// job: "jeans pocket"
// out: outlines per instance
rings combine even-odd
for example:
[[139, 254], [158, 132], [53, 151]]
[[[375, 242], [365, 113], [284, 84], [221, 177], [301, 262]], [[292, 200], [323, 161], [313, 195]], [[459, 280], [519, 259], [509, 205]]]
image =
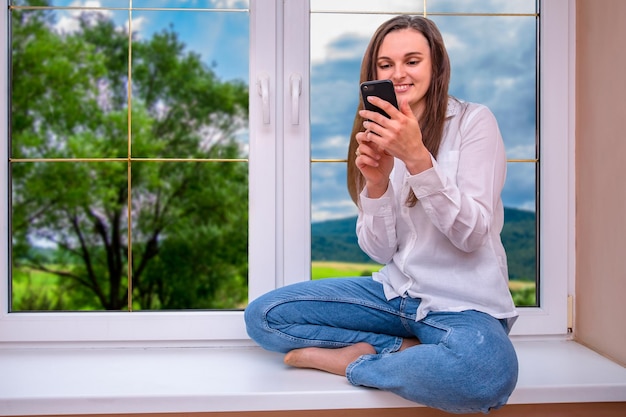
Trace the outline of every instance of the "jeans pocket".
[[453, 329], [445, 324], [438, 321], [428, 316], [417, 323], [418, 327], [416, 333], [421, 343], [430, 344], [442, 344], [447, 345], [449, 337]]

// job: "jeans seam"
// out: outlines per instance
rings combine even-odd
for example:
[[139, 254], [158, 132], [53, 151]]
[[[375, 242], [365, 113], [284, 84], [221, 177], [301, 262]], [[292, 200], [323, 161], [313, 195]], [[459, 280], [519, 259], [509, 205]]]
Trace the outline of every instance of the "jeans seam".
[[[307, 343], [312, 340], [300, 337], [296, 337], [275, 328], [270, 325], [267, 318], [270, 311], [278, 306], [293, 302], [304, 301], [329, 302], [336, 302], [348, 304], [353, 304], [371, 308], [397, 316], [404, 324], [405, 315], [400, 311], [390, 308], [385, 308], [379, 304], [366, 302], [360, 299], [352, 298], [320, 297], [301, 296], [292, 298], [288, 300], [280, 300], [268, 305], [268, 307], [263, 312], [263, 325], [267, 331], [271, 332], [286, 340]], [[323, 341], [317, 340], [318, 343], [321, 342], [326, 345], [334, 347], [344, 347], [350, 345], [350, 343], [331, 341]], [[402, 338], [398, 337], [393, 347], [385, 350], [385, 352], [392, 352], [396, 351], [400, 348]]]
[[[303, 343], [307, 343], [311, 341], [310, 339], [306, 339], [301, 337], [296, 337], [277, 329], [270, 326], [268, 319], [268, 315], [271, 310], [276, 307], [287, 303], [295, 301], [310, 300], [315, 300], [308, 297], [303, 297], [301, 298], [296, 298], [284, 301], [278, 301], [269, 305], [267, 309], [263, 311], [263, 325], [269, 332], [273, 333], [286, 340]], [[339, 347], [343, 347], [349, 345], [346, 343], [330, 341], [322, 341], [329, 346]]]
[[346, 367], [346, 376], [347, 380], [353, 385], [358, 386], [360, 385], [354, 381], [352, 377], [352, 373], [353, 369], [361, 363], [367, 361], [367, 357], [370, 356], [375, 356], [373, 355], [362, 355], [355, 360]]
[[287, 304], [292, 302], [305, 301], [328, 302], [336, 302], [361, 306], [370, 308], [394, 315], [404, 320], [412, 318], [403, 312], [392, 308], [387, 308], [377, 303], [364, 302], [363, 300], [354, 298], [341, 298], [325, 297], [321, 298], [308, 296], [306, 297], [295, 297], [288, 300], [283, 300], [277, 301], [269, 305], [263, 313], [264, 320], [266, 323], [266, 318], [270, 310], [280, 305]]
[[[270, 326], [269, 322], [267, 318], [271, 310], [281, 305], [293, 302], [300, 301], [335, 302], [350, 304], [354, 304], [378, 310], [397, 316], [400, 320], [404, 320], [404, 315], [399, 311], [389, 308], [385, 308], [379, 304], [375, 303], [369, 303], [359, 299], [354, 298], [316, 297], [307, 297], [295, 297], [288, 300], [283, 300], [277, 301], [269, 305], [263, 312], [263, 326], [268, 331], [273, 333], [286, 340], [301, 342], [308, 342], [311, 340], [300, 337], [296, 337]], [[326, 345], [334, 347], [342, 347], [349, 346], [350, 343], [331, 341], [323, 341], [317, 340], [317, 342], [321, 342]], [[398, 350], [401, 345], [401, 338], [398, 337], [393, 347], [384, 351], [392, 352]]]
[[376, 309], [377, 310], [386, 312], [401, 317], [406, 317], [403, 313], [392, 308], [386, 308], [380, 304], [376, 303], [372, 303], [356, 298], [321, 297], [299, 296], [301, 297], [295, 297], [288, 300], [281, 300], [271, 304], [264, 313], [266, 314], [272, 309], [279, 305], [300, 301], [334, 302], [357, 305]]
[[415, 314], [412, 315], [410, 314], [405, 313], [405, 307], [407, 303], [408, 297], [403, 297], [403, 298], [400, 304], [399, 314], [402, 325], [408, 333], [413, 333], [413, 331], [412, 327], [409, 323], [409, 321], [414, 322], [415, 320]]

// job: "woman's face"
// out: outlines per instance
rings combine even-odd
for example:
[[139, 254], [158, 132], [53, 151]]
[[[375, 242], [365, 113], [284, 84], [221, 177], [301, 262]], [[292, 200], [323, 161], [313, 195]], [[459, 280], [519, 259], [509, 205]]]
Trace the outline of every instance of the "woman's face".
[[376, 62], [377, 74], [377, 79], [389, 79], [393, 82], [398, 102], [408, 101], [415, 115], [419, 118], [425, 107], [424, 98], [432, 80], [432, 69], [430, 48], [426, 39], [420, 32], [413, 29], [403, 29], [393, 31], [386, 35], [381, 44]]

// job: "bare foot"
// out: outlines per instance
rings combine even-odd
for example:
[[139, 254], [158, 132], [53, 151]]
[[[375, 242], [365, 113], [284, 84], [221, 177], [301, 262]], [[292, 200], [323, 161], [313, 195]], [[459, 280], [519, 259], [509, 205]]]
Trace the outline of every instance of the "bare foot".
[[338, 375], [345, 376], [345, 372], [348, 365], [362, 355], [367, 354], [376, 354], [375, 348], [367, 343], [362, 342], [352, 345], [335, 349], [312, 347], [297, 349], [292, 350], [285, 355], [284, 363], [293, 367], [317, 369]]
[[401, 346], [398, 351], [402, 351], [410, 347], [416, 346], [421, 344], [420, 340], [416, 338], [404, 338], [402, 342]]

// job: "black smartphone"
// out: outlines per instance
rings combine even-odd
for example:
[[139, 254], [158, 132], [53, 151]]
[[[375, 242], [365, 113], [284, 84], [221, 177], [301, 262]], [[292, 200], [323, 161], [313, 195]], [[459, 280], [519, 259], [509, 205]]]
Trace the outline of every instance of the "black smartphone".
[[361, 83], [360, 88], [363, 102], [365, 109], [378, 112], [389, 119], [389, 115], [381, 109], [368, 102], [367, 97], [372, 96], [377, 96], [390, 103], [398, 109], [398, 105], [393, 84], [391, 80], [376, 80], [372, 81], [368, 81]]

